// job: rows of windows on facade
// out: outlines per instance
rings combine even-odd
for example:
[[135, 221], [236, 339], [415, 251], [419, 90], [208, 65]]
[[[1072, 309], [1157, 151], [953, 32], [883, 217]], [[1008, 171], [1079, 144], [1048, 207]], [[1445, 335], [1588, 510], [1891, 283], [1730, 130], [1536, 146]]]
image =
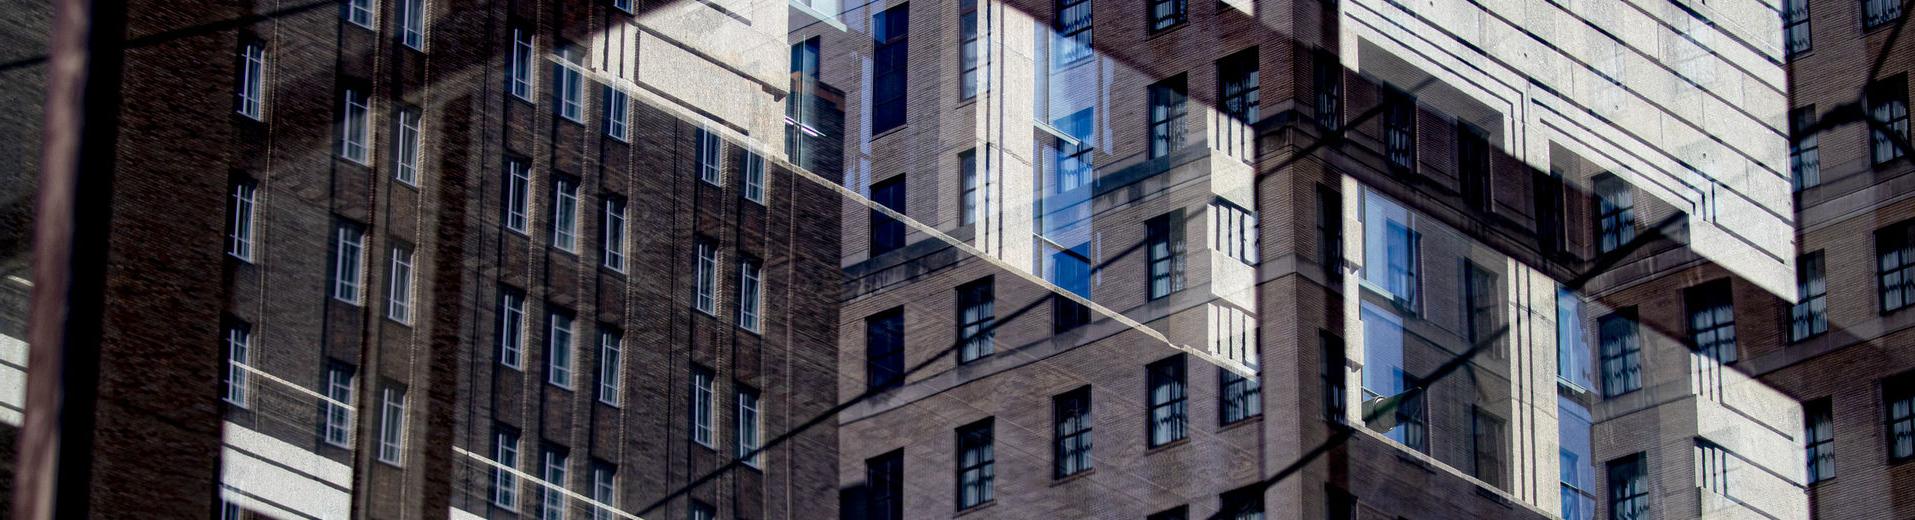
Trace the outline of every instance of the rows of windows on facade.
[[[1905, 157], [1910, 136], [1907, 75], [1896, 75], [1888, 78], [1872, 78], [1864, 92], [1864, 116], [1882, 124], [1871, 124], [1867, 134], [1870, 164], [1878, 167]], [[1793, 108], [1788, 115], [1791, 139], [1790, 167], [1793, 189], [1800, 191], [1821, 185], [1820, 137], [1814, 127], [1817, 120], [1817, 106], [1809, 104]], [[1803, 58], [1814, 50], [1813, 30], [1830, 31], [1831, 24], [1816, 26], [1809, 0], [1784, 0], [1781, 12], [1786, 55], [1792, 60]], [[1904, 7], [1899, 0], [1861, 0], [1863, 22], [1860, 29], [1864, 34], [1884, 30], [1904, 17]], [[1838, 36], [1856, 39], [1860, 34]], [[1832, 24], [1838, 28], [1846, 24]]]

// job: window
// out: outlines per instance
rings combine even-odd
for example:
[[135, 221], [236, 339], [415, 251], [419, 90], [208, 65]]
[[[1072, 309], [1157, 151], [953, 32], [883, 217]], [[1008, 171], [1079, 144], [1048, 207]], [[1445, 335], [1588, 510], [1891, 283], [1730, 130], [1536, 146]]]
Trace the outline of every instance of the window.
[[356, 89], [346, 89], [344, 93], [344, 105], [342, 111], [342, 127], [340, 151], [342, 158], [362, 164], [368, 164], [368, 142], [371, 133], [370, 108], [369, 100], [363, 91]]
[[702, 181], [711, 185], [722, 187], [723, 183], [722, 162], [722, 141], [716, 133], [708, 129], [698, 128], [695, 132], [699, 176]]
[[1464, 265], [1463, 297], [1466, 307], [1466, 331], [1465, 338], [1473, 347], [1487, 350], [1490, 357], [1498, 359], [1507, 358], [1507, 353], [1497, 345], [1483, 345], [1494, 337], [1501, 322], [1501, 296], [1496, 273], [1491, 272], [1471, 261], [1465, 260]]
[[1153, 218], [1146, 222], [1145, 242], [1148, 279], [1147, 297], [1151, 300], [1167, 297], [1173, 290], [1172, 272], [1173, 268], [1173, 252], [1171, 234], [1171, 219], [1169, 214]]
[[420, 158], [420, 122], [421, 116], [418, 110], [404, 109], [397, 112], [396, 117], [398, 123], [394, 154], [395, 167], [394, 176], [396, 180], [409, 185], [416, 185]]
[[530, 180], [530, 171], [525, 159], [506, 159], [505, 165], [506, 173], [503, 191], [504, 221], [507, 229], [524, 235], [528, 229], [528, 223]]
[[756, 332], [761, 330], [761, 312], [760, 308], [762, 304], [761, 265], [760, 261], [752, 258], [745, 258], [740, 261], [740, 272], [738, 322], [739, 327], [749, 331]]
[[762, 205], [766, 203], [766, 189], [765, 162], [762, 156], [754, 152], [746, 152], [744, 166], [744, 197], [748, 200]]
[[353, 404], [353, 370], [351, 366], [331, 361], [326, 368], [324, 381], [325, 399], [321, 401], [322, 423], [322, 439], [328, 444], [343, 448], [351, 448]]
[[426, 13], [427, 0], [400, 0], [401, 36], [401, 43], [413, 49], [423, 50], [425, 41]]
[[617, 506], [616, 479], [616, 466], [606, 462], [594, 460], [590, 464], [590, 476], [591, 480], [590, 497], [596, 503], [591, 508], [591, 520], [613, 520], [618, 517], [612, 512]]
[[363, 271], [365, 243], [365, 232], [363, 226], [356, 223], [341, 221], [336, 225], [336, 241], [334, 251], [333, 285], [332, 296], [339, 301], [355, 305], [360, 304], [363, 279]]
[[564, 45], [559, 48], [558, 61], [554, 66], [557, 79], [556, 89], [558, 114], [562, 118], [575, 122], [583, 122], [583, 80], [581, 72], [577, 68], [581, 59], [580, 52], [575, 46]]
[[1488, 137], [1484, 131], [1466, 123], [1459, 122], [1456, 128], [1457, 150], [1457, 166], [1464, 199], [1469, 208], [1481, 212], [1487, 212], [1493, 209], [1493, 194]]
[[[1246, 161], [1253, 158], [1255, 139], [1253, 125], [1259, 121], [1260, 87], [1258, 50], [1253, 47], [1222, 59], [1218, 61], [1220, 111], [1224, 117], [1217, 126], [1213, 146], [1232, 156]], [[1173, 0], [1181, 6], [1186, 0]]]
[[577, 252], [577, 230], [579, 198], [578, 180], [566, 177], [558, 177], [554, 179], [553, 224], [551, 239], [554, 247], [570, 252]]
[[1405, 354], [1406, 333], [1403, 320], [1386, 307], [1364, 302], [1359, 308], [1364, 337], [1364, 365], [1361, 370], [1363, 403], [1366, 410], [1393, 407], [1393, 414], [1373, 424], [1373, 429], [1381, 429], [1385, 436], [1413, 450], [1426, 453], [1429, 449], [1426, 401], [1419, 378], [1407, 370]]
[[1242, 376], [1232, 371], [1219, 367], [1221, 421], [1227, 425], [1262, 415], [1262, 403], [1261, 384], [1259, 380]]
[[759, 394], [758, 390], [738, 385], [737, 392], [737, 423], [736, 427], [737, 443], [737, 457], [747, 465], [755, 468], [760, 467], [762, 456], [758, 451], [760, 444], [760, 421]]
[[627, 228], [626, 201], [623, 197], [608, 194], [603, 197], [604, 201], [604, 222], [602, 228], [602, 260], [604, 266], [618, 272], [624, 272], [626, 267], [626, 240]]
[[1056, 19], [1053, 24], [1052, 54], [1051, 59], [1053, 68], [1060, 68], [1077, 63], [1089, 58], [1093, 54], [1092, 39], [1092, 29], [1093, 15], [1091, 0], [1057, 0], [1055, 9]]
[[493, 450], [493, 458], [497, 466], [491, 469], [491, 500], [494, 505], [509, 510], [516, 510], [518, 491], [517, 475], [508, 469], [516, 468], [519, 451], [519, 431], [502, 426], [495, 427]]
[[629, 141], [629, 113], [630, 109], [628, 94], [613, 85], [605, 85], [602, 91], [605, 112], [604, 116], [605, 124], [604, 132], [611, 138], [621, 141]]
[[714, 418], [713, 409], [715, 405], [714, 375], [710, 369], [694, 365], [692, 369], [691, 384], [691, 414], [692, 428], [691, 433], [693, 441], [708, 448], [713, 448]]
[[229, 210], [229, 232], [227, 253], [234, 258], [251, 263], [254, 257], [254, 225], [256, 210], [256, 202], [257, 184], [250, 180], [240, 180], [232, 183]]
[[1783, 0], [1782, 13], [1783, 27], [1786, 55], [1793, 56], [1812, 50], [1811, 30], [1809, 4], [1807, 0]]
[[567, 453], [561, 448], [550, 446], [544, 449], [542, 455], [543, 460], [541, 477], [548, 485], [539, 487], [540, 500], [538, 517], [542, 520], [565, 520], [567, 511], [566, 498], [561, 490], [566, 486], [566, 465]]
[[958, 326], [958, 336], [963, 343], [958, 359], [959, 363], [967, 363], [991, 355], [994, 351], [994, 314], [993, 279], [989, 277], [960, 286], [957, 290]]
[[391, 261], [387, 302], [387, 318], [400, 323], [408, 324], [412, 323], [413, 263], [413, 252], [410, 247], [402, 245], [394, 245], [391, 251]]
[[1184, 355], [1180, 354], [1152, 363], [1146, 367], [1149, 405], [1149, 447], [1158, 447], [1187, 437], [1187, 416]]
[[695, 277], [694, 281], [695, 309], [710, 315], [716, 315], [716, 274], [719, 263], [719, 252], [714, 241], [700, 238], [695, 245]]
[[1834, 454], [1832, 405], [1829, 399], [1826, 398], [1804, 404], [1805, 430], [1806, 468], [1807, 482], [1812, 484], [1834, 478], [1836, 474]]
[[240, 520], [242, 517], [242, 509], [239, 505], [229, 501], [225, 497], [220, 497], [220, 520]]
[[250, 324], [236, 320], [231, 320], [226, 330], [226, 366], [224, 382], [224, 397], [225, 401], [239, 408], [247, 408], [249, 388]]
[[1366, 191], [1364, 203], [1365, 246], [1363, 280], [1368, 288], [1381, 291], [1395, 302], [1399, 310], [1413, 312], [1420, 308], [1420, 234], [1416, 229], [1416, 221], [1407, 208], [1374, 192]]
[[820, 128], [821, 102], [818, 94], [820, 77], [819, 64], [820, 38], [815, 36], [792, 45], [790, 67], [791, 80], [790, 93], [786, 99], [785, 125], [787, 125], [785, 146], [788, 158], [793, 163], [805, 168], [817, 168], [811, 149], [815, 142], [813, 138], [821, 136]]
[[1256, 485], [1229, 491], [1220, 496], [1220, 517], [1229, 520], [1264, 520], [1264, 507], [1262, 494], [1263, 488]]
[[263, 98], [265, 90], [264, 75], [265, 45], [259, 42], [247, 42], [241, 49], [239, 55], [241, 73], [237, 95], [237, 113], [256, 120], [263, 120]]
[[904, 344], [903, 308], [899, 307], [881, 312], [866, 319], [866, 376], [868, 391], [874, 391], [902, 385], [904, 373]]
[[1342, 339], [1333, 335], [1326, 331], [1319, 331], [1320, 355], [1320, 374], [1323, 392], [1323, 411], [1325, 418], [1333, 422], [1342, 423], [1348, 419], [1346, 398], [1345, 394], [1347, 386], [1347, 354]]
[[1313, 83], [1315, 90], [1315, 120], [1325, 132], [1340, 130], [1342, 121], [1342, 108], [1343, 72], [1339, 58], [1328, 50], [1319, 48], [1313, 52]]
[[1187, 8], [1185, 0], [1150, 0], [1149, 27], [1152, 33], [1159, 32], [1187, 22]]
[[513, 288], [502, 288], [500, 292], [499, 331], [499, 362], [509, 368], [516, 370], [522, 369], [522, 354], [524, 342], [525, 297], [523, 292]]
[[1167, 156], [1172, 152], [1182, 147], [1184, 142], [1186, 107], [1186, 77], [1181, 74], [1154, 84], [1149, 87], [1149, 122], [1150, 138], [1148, 157], [1154, 159]]
[[957, 470], [957, 509], [963, 510], [991, 502], [994, 498], [994, 458], [993, 421], [988, 418], [957, 430], [958, 465]]
[[1054, 462], [1054, 478], [1060, 479], [1090, 470], [1093, 466], [1092, 451], [1092, 401], [1090, 387], [1086, 386], [1054, 397], [1053, 402], [1055, 429]]
[[614, 8], [630, 13], [633, 12], [633, 0], [612, 0], [612, 4]]
[[1598, 331], [1603, 377], [1603, 389], [1605, 397], [1618, 396], [1641, 388], [1641, 357], [1637, 326], [1634, 316], [1634, 307], [1629, 307], [1598, 319]]
[[1901, 375], [1883, 383], [1883, 393], [1887, 416], [1887, 436], [1889, 444], [1889, 457], [1892, 462], [1899, 462], [1915, 458], [1915, 375]]
[[1166, 510], [1151, 515], [1145, 520], [1188, 520], [1188, 506], [1182, 505]]
[[[1058, 250], [1050, 254], [1050, 281], [1065, 291], [1086, 299], [1091, 297], [1091, 272], [1088, 242], [1075, 248]], [[1092, 317], [1089, 307], [1061, 294], [1052, 297], [1053, 333], [1063, 333], [1089, 323]]]
[[1257, 217], [1254, 213], [1219, 196], [1210, 206], [1211, 224], [1211, 249], [1226, 257], [1234, 259], [1248, 265], [1255, 265], [1258, 261], [1258, 238]]
[[1864, 15], [1864, 30], [1871, 30], [1886, 25], [1902, 16], [1901, 0], [1862, 0]]
[[563, 388], [570, 389], [572, 385], [573, 364], [575, 347], [574, 316], [568, 312], [554, 310], [549, 316], [549, 327], [547, 351], [548, 357], [547, 377], [548, 383]]
[[599, 372], [597, 398], [599, 402], [618, 407], [621, 401], [622, 375], [621, 355], [622, 349], [622, 333], [615, 329], [601, 329], [598, 334], [599, 342]]
[[1596, 518], [1597, 502], [1595, 498], [1597, 482], [1595, 461], [1593, 457], [1591, 417], [1588, 409], [1574, 398], [1558, 393], [1559, 469], [1561, 515], [1564, 520], [1592, 520]]
[[1553, 169], [1549, 172], [1537, 171], [1532, 172], [1532, 198], [1536, 215], [1535, 221], [1537, 224], [1535, 230], [1538, 248], [1545, 256], [1554, 257], [1567, 251], [1568, 222], [1565, 217], [1566, 193], [1561, 172]]
[[697, 500], [692, 500], [688, 512], [689, 520], [716, 520], [716, 511], [714, 506]]
[[961, 185], [959, 208], [959, 226], [976, 224], [979, 208], [980, 182], [976, 150], [972, 149], [959, 153]]
[[1915, 220], [1895, 224], [1876, 232], [1876, 244], [1878, 260], [1878, 289], [1882, 313], [1891, 312], [1915, 304]]
[[[1810, 105], [1790, 111], [1790, 135], [1792, 139], [1790, 149], [1790, 163], [1794, 191], [1799, 191], [1820, 185], [1819, 133], [1810, 129], [1816, 122], [1815, 106]], [[1806, 0], [1789, 0], [1790, 4]]]
[[1608, 462], [1609, 505], [1608, 509], [1611, 520], [1631, 520], [1649, 517], [1649, 487], [1647, 481], [1646, 457], [1642, 452]]
[[1729, 281], [1723, 280], [1692, 287], [1685, 291], [1686, 308], [1688, 313], [1691, 338], [1696, 349], [1703, 355], [1722, 363], [1734, 363], [1738, 357], [1732, 293]]
[[[1908, 90], [1905, 75], [1890, 79], [1877, 81], [1869, 85], [1866, 94], [1870, 118], [1871, 152], [1872, 164], [1881, 165], [1902, 157], [1909, 142], [1909, 129]], [[1880, 2], [1896, 5], [1897, 15], [1900, 9], [1897, 0], [1869, 0], [1870, 5]]]
[[1558, 287], [1556, 297], [1556, 329], [1558, 356], [1558, 382], [1566, 382], [1580, 390], [1593, 388], [1590, 371], [1592, 367], [1583, 328], [1582, 300], [1575, 292], [1565, 287]]
[[[904, 247], [906, 229], [904, 223], [874, 209], [870, 213], [870, 256], [876, 256]], [[885, 180], [875, 183], [871, 187], [871, 197], [874, 202], [901, 215], [906, 214], [905, 175], [897, 175]]]
[[873, 74], [872, 87], [871, 135], [881, 134], [903, 125], [905, 121], [907, 91], [909, 4], [899, 4], [875, 15], [873, 19], [873, 34], [875, 41], [872, 57]]
[[[1348, 492], [1326, 484], [1325, 489], [1325, 502], [1326, 520], [1357, 520], [1357, 498]], [[1586, 519], [1565, 519], [1568, 520], [1590, 520]]]
[[1816, 251], [1797, 258], [1798, 302], [1791, 307], [1791, 341], [1800, 341], [1828, 331], [1827, 301], [1827, 289], [1823, 251]]
[[533, 102], [533, 67], [534, 51], [533, 32], [523, 27], [512, 27], [512, 50], [507, 63], [508, 92], [513, 96], [528, 102]]
[[1386, 87], [1383, 99], [1383, 110], [1385, 118], [1385, 155], [1392, 170], [1400, 175], [1415, 172], [1416, 146], [1415, 142], [1416, 128], [1416, 99], [1409, 94], [1392, 87]]
[[1323, 269], [1326, 283], [1333, 291], [1341, 288], [1343, 277], [1343, 222], [1342, 199], [1340, 193], [1325, 185], [1319, 184], [1316, 189], [1316, 234], [1319, 266]]
[[1494, 487], [1507, 488], [1504, 478], [1504, 420], [1481, 408], [1472, 408], [1471, 423], [1471, 439], [1472, 457], [1471, 475]]
[[403, 452], [405, 432], [405, 389], [389, 385], [381, 390], [381, 418], [377, 456], [379, 461], [398, 466], [403, 463]]
[[346, 0], [344, 18], [353, 24], [372, 29], [374, 21], [374, 0]]
[[865, 512], [869, 520], [904, 520], [903, 505], [903, 450], [900, 449], [866, 460], [868, 499]]
[[[974, 98], [978, 92], [988, 89], [990, 69], [990, 42], [992, 18], [988, 12], [980, 19], [977, 0], [959, 0], [959, 68], [960, 72], [959, 91], [959, 99], [966, 100]], [[985, 8], [990, 9], [991, 5], [987, 0]], [[982, 26], [982, 37], [980, 37], [980, 22]]]
[[1633, 193], [1631, 187], [1616, 176], [1609, 174], [1604, 174], [1595, 178], [1594, 182], [1598, 200], [1599, 213], [1598, 218], [1599, 253], [1609, 253], [1634, 240], [1636, 229], [1634, 213]]

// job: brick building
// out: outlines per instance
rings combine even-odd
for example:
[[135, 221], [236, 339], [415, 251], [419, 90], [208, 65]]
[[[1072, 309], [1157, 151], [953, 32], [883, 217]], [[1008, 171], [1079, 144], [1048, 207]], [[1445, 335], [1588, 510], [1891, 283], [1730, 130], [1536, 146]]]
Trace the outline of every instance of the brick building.
[[[664, 517], [814, 518], [834, 512], [835, 427], [797, 428], [835, 404], [837, 245], [836, 171], [800, 169], [788, 149], [838, 156], [833, 141], [785, 143], [792, 82], [784, 75], [786, 7], [776, 4], [357, 0], [290, 6], [218, 2], [127, 2], [122, 66], [98, 80], [118, 90], [118, 104], [90, 107], [118, 122], [117, 136], [92, 145], [112, 151], [111, 188], [85, 204], [110, 211], [110, 224], [95, 235], [108, 253], [99, 283], [97, 391], [82, 409], [91, 425], [73, 423], [62, 478], [74, 478], [60, 516], [340, 518]], [[818, 117], [807, 131], [836, 133], [830, 86], [802, 93]]]

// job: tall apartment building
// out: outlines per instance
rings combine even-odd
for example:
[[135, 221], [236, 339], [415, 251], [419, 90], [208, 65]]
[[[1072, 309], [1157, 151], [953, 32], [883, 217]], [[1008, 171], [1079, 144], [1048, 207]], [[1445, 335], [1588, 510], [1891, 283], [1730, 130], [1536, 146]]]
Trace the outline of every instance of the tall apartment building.
[[[110, 101], [87, 106], [92, 129], [86, 148], [113, 159], [85, 173], [80, 208], [105, 218], [79, 218], [76, 296], [70, 362], [95, 364], [68, 374], [68, 405], [55, 516], [182, 518], [814, 518], [833, 515], [837, 440], [833, 425], [799, 429], [835, 403], [837, 250], [836, 172], [802, 170], [787, 155], [786, 5], [742, 2], [641, 3], [609, 0], [497, 3], [430, 0], [349, 0], [287, 6], [221, 2], [105, 2], [126, 18], [95, 17], [110, 42], [93, 50], [108, 66], [92, 79]], [[836, 134], [831, 97], [809, 92], [810, 132]], [[833, 142], [803, 149], [836, 156]]]
[[[840, 394], [853, 404], [839, 415], [841, 506], [847, 517], [1332, 518], [1797, 518], [1807, 515], [1797, 401], [1742, 371], [1733, 348], [1742, 302], [1794, 299], [1785, 73], [1780, 21], [1755, 4], [1680, 2], [1145, 2], [868, 2], [793, 28], [792, 43], [819, 57], [811, 73], [846, 91], [845, 202]], [[1684, 292], [1674, 272], [1701, 264], [1720, 282]]]

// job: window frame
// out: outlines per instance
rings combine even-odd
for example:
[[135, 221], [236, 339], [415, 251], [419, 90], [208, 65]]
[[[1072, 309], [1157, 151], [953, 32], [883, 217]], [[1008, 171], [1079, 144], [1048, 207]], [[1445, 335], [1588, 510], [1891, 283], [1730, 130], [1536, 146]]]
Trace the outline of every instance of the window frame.
[[766, 205], [768, 188], [766, 173], [766, 162], [763, 156], [751, 151], [745, 151], [745, 155], [743, 178], [743, 195], [746, 200], [762, 205]]
[[582, 51], [575, 45], [561, 42], [557, 47], [556, 59], [553, 65], [555, 69], [555, 111], [561, 120], [583, 124], [585, 119], [583, 75], [577, 68], [582, 60]]
[[517, 474], [507, 469], [516, 470], [520, 448], [520, 434], [518, 430], [502, 425], [495, 425], [493, 437], [493, 461], [496, 465], [491, 468], [490, 492], [490, 504], [511, 511], [517, 511], [518, 485]]
[[[1905, 463], [1915, 459], [1915, 373], [1905, 373], [1883, 379], [1881, 386], [1883, 409], [1885, 451], [1890, 465]], [[1905, 437], [1911, 438], [1908, 447], [1898, 450], [1897, 428], [1910, 432]]]
[[1184, 147], [1187, 143], [1188, 117], [1188, 76], [1181, 73], [1152, 84], [1148, 88], [1147, 126], [1149, 133], [1146, 158], [1152, 160], [1167, 157]]
[[551, 246], [560, 250], [574, 254], [578, 252], [578, 234], [581, 199], [579, 179], [564, 175], [554, 175], [552, 182], [553, 203], [552, 208], [552, 225], [550, 230]]
[[251, 325], [243, 321], [229, 318], [225, 329], [225, 365], [224, 390], [222, 398], [225, 402], [242, 409], [250, 408], [250, 367], [249, 362], [251, 350]]
[[956, 287], [957, 335], [961, 344], [958, 357], [958, 364], [967, 364], [995, 354], [995, 304], [994, 277], [988, 276]]
[[716, 396], [715, 373], [710, 369], [694, 363], [691, 370], [690, 412], [691, 440], [696, 444], [712, 450], [716, 449], [715, 439], [716, 427], [714, 422], [716, 418], [715, 403]]
[[535, 32], [528, 30], [521, 24], [514, 24], [511, 30], [510, 53], [507, 57], [507, 91], [509, 96], [530, 103], [535, 103], [536, 88], [536, 67], [534, 63], [536, 52]]
[[[878, 312], [865, 318], [866, 332], [866, 383], [867, 393], [902, 386], [905, 373], [904, 308], [900, 306]], [[879, 350], [880, 340], [895, 340], [883, 342], [884, 350]], [[879, 378], [887, 373], [891, 378]]]
[[1834, 426], [1832, 400], [1826, 397], [1804, 403], [1804, 441], [1806, 472], [1805, 482], [1810, 485], [1833, 479], [1838, 476], [1834, 456]]
[[1176, 292], [1175, 281], [1175, 263], [1176, 253], [1172, 229], [1172, 215], [1164, 214], [1153, 218], [1145, 222], [1146, 266], [1146, 294], [1148, 302], [1166, 298]]
[[241, 44], [239, 55], [239, 84], [236, 94], [236, 112], [245, 117], [258, 121], [264, 121], [264, 103], [266, 91], [265, 75], [266, 45], [263, 41], [250, 39]]
[[1823, 250], [1816, 250], [1798, 257], [1796, 263], [1798, 295], [1798, 301], [1790, 306], [1790, 327], [1789, 338], [1791, 342], [1800, 342], [1826, 333], [1829, 329], [1827, 300], [1828, 294], [1825, 254]]
[[1609, 173], [1596, 175], [1592, 181], [1595, 193], [1597, 213], [1597, 253], [1602, 254], [1610, 253], [1623, 247], [1635, 239], [1637, 232], [1637, 222], [1634, 214], [1635, 210], [1634, 192], [1633, 187], [1616, 175]]
[[523, 371], [526, 311], [524, 292], [515, 288], [502, 288], [499, 294], [499, 323], [497, 333], [499, 350], [497, 354], [498, 362], [510, 369]]
[[546, 340], [546, 382], [561, 389], [570, 390], [574, 389], [577, 341], [577, 317], [570, 311], [548, 305], [548, 332]]
[[334, 300], [356, 306], [362, 305], [364, 297], [367, 231], [363, 225], [341, 219], [335, 225], [333, 254], [332, 285], [331, 296]]
[[763, 303], [763, 291], [762, 262], [756, 258], [740, 254], [739, 273], [737, 327], [756, 334], [762, 331], [763, 325], [762, 307]]
[[341, 116], [341, 129], [339, 149], [340, 157], [348, 161], [362, 165], [370, 165], [371, 157], [372, 124], [371, 99], [361, 88], [345, 88], [341, 92], [343, 102]]
[[622, 402], [623, 376], [622, 364], [623, 332], [617, 329], [608, 327], [600, 327], [598, 333], [599, 344], [598, 369], [598, 380], [596, 396], [597, 402], [613, 407], [620, 407]]
[[405, 388], [392, 384], [387, 384], [381, 390], [381, 409], [379, 437], [375, 452], [377, 461], [397, 467], [403, 467], [405, 443]]
[[[995, 459], [994, 418], [986, 418], [958, 428], [955, 432], [956, 448], [954, 460], [956, 467], [956, 492], [954, 497], [958, 512], [973, 509], [995, 502]], [[975, 490], [975, 495], [966, 495], [967, 490]]]
[[[909, 230], [902, 221], [873, 209], [869, 213], [869, 256], [874, 257], [897, 250], [902, 249], [907, 245]], [[871, 198], [876, 203], [901, 215], [907, 215], [908, 188], [906, 175], [898, 174], [873, 183], [870, 188]]]
[[[1647, 465], [1646, 454], [1639, 452], [1609, 461], [1606, 465], [1607, 504], [1610, 520], [1621, 520], [1642, 518], [1651, 511], [1651, 495], [1647, 475]], [[1619, 508], [1624, 505], [1629, 505], [1632, 513], [1625, 513]], [[1619, 488], [1619, 483], [1625, 487]]]
[[323, 376], [323, 387], [326, 399], [321, 401], [321, 442], [339, 448], [352, 449], [354, 416], [353, 402], [354, 384], [357, 377], [353, 367], [337, 361], [328, 361]]
[[629, 219], [627, 213], [627, 200], [622, 196], [608, 193], [602, 196], [604, 221], [601, 230], [601, 265], [615, 272], [624, 273], [628, 264], [627, 242]]
[[620, 142], [630, 143], [630, 125], [629, 118], [631, 113], [629, 94], [613, 85], [606, 84], [601, 91], [604, 108], [604, 133], [609, 137]]
[[[1148, 448], [1159, 448], [1189, 438], [1188, 403], [1188, 382], [1185, 355], [1180, 353], [1151, 363], [1145, 367], [1147, 381], [1145, 386], [1147, 410], [1145, 428]], [[1158, 388], [1163, 387], [1165, 394], [1160, 402]], [[1161, 427], [1165, 430], [1160, 433], [1160, 423], [1171, 423]]]
[[1810, 104], [1791, 110], [1789, 114], [1790, 130], [1790, 166], [1792, 189], [1798, 192], [1821, 185], [1819, 147], [1819, 133], [1810, 131], [1817, 120], [1816, 105]]
[[1091, 386], [1084, 386], [1067, 392], [1053, 396], [1053, 480], [1059, 480], [1093, 470], [1096, 464], [1093, 457], [1094, 405]]
[[717, 317], [717, 273], [721, 255], [716, 240], [701, 237], [695, 240], [694, 253], [693, 308], [707, 315]]
[[255, 261], [257, 201], [258, 183], [251, 179], [239, 179], [232, 182], [229, 200], [229, 221], [227, 255], [242, 262], [251, 263]]
[[1082, 62], [1095, 55], [1095, 49], [1093, 45], [1094, 12], [1091, 0], [1057, 0], [1054, 7], [1055, 19], [1052, 24], [1052, 36], [1050, 58], [1052, 70], [1060, 70]]
[[1403, 175], [1414, 174], [1417, 169], [1418, 102], [1414, 96], [1393, 86], [1386, 85], [1382, 97], [1382, 110], [1384, 117], [1384, 156], [1392, 173]]
[[1148, 9], [1146, 19], [1147, 35], [1156, 35], [1186, 24], [1189, 20], [1187, 0], [1148, 0], [1147, 5]]
[[524, 236], [529, 236], [530, 213], [531, 169], [528, 159], [515, 157], [505, 159], [502, 200], [503, 212], [502, 218], [504, 226], [507, 230]]
[[[874, 42], [871, 56], [873, 64], [872, 75], [873, 94], [869, 119], [869, 135], [878, 136], [905, 125], [907, 121], [909, 78], [909, 3], [901, 3], [874, 14], [871, 23]], [[897, 95], [887, 95], [885, 91], [895, 91]], [[896, 88], [886, 88], [893, 83]]]
[[390, 263], [389, 267], [386, 318], [395, 322], [409, 325], [413, 323], [413, 302], [415, 291], [414, 249], [410, 246], [395, 242], [390, 249]]
[[735, 433], [736, 439], [736, 455], [745, 466], [755, 469], [760, 469], [764, 454], [757, 451], [761, 448], [762, 432], [761, 396], [759, 390], [734, 382], [737, 408]]
[[[1622, 307], [1597, 319], [1599, 364], [1601, 371], [1603, 397], [1612, 398], [1642, 389], [1642, 356], [1640, 326], [1636, 319], [1636, 307]], [[1616, 352], [1611, 353], [1609, 335], [1613, 332], [1621, 335], [1615, 337]], [[1612, 361], [1619, 372], [1612, 373]]]
[[1910, 124], [1908, 87], [1905, 74], [1888, 78], [1880, 79], [1870, 83], [1864, 92], [1867, 102], [1865, 116], [1874, 122], [1897, 132], [1899, 136], [1889, 135], [1883, 132], [1873, 124], [1869, 125], [1869, 148], [1871, 165], [1878, 168], [1905, 157], [1910, 141]]
[[1263, 417], [1263, 398], [1260, 378], [1252, 378], [1244, 377], [1226, 368], [1218, 367], [1219, 379], [1219, 426], [1228, 426]]
[[[1908, 220], [1889, 225], [1875, 232], [1875, 244], [1877, 304], [1880, 313], [1884, 315], [1915, 306], [1915, 220]], [[1898, 301], [1891, 302], [1891, 296], [1897, 297]], [[1891, 253], [1895, 259], [1890, 259]]]

